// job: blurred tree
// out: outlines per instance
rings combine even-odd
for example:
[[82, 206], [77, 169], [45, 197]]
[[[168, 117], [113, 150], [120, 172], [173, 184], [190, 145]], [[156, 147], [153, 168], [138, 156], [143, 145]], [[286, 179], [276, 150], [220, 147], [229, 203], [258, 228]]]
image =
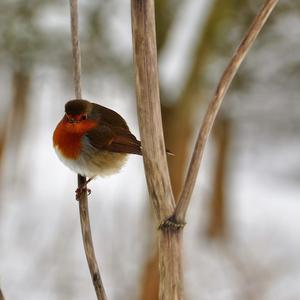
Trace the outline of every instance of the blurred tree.
[[228, 28], [241, 26], [239, 19], [238, 21], [233, 12], [237, 12], [247, 2], [242, 2], [234, 0], [228, 1], [216, 0], [205, 23], [204, 29], [200, 28], [195, 37], [196, 40], [193, 53], [193, 57], [189, 58], [192, 62], [191, 67], [188, 73], [186, 82], [177, 100], [176, 100], [172, 106], [162, 86], [162, 105], [165, 129], [166, 143], [171, 150], [176, 154], [176, 159], [169, 160], [172, 183], [175, 195], [178, 196], [182, 186], [183, 176], [185, 168], [190, 138], [195, 129], [199, 127], [194, 123], [196, 110], [206, 93], [205, 87], [207, 78], [205, 73], [209, 64], [214, 56], [216, 56], [216, 49], [220, 50], [220, 44], [223, 50], [221, 55], [228, 57], [232, 51], [234, 46], [226, 47], [228, 43], [226, 39], [226, 35]]
[[[41, 32], [37, 28], [34, 23], [35, 13], [40, 5], [37, 1], [27, 2], [23, 2], [11, 3], [7, 1], [2, 1], [0, 5], [1, 14], [0, 15], [0, 32], [1, 36], [0, 49], [1, 64], [6, 67], [10, 66], [11, 70], [12, 92], [12, 97], [9, 103], [7, 111], [5, 114], [7, 119], [3, 124], [1, 131], [1, 153], [7, 144], [12, 159], [17, 160], [23, 137], [25, 127], [28, 116], [28, 112], [30, 84], [32, 75], [33, 67], [36, 57], [39, 41], [43, 40]], [[15, 174], [12, 174], [14, 178], [18, 170], [15, 170]], [[4, 159], [1, 154], [0, 159]], [[15, 166], [19, 165], [15, 162]], [[0, 160], [0, 167], [2, 166]]]
[[180, 1], [178, 0], [156, 0], [155, 3], [156, 25], [157, 48], [158, 54], [159, 54], [165, 45], [168, 40], [170, 32], [176, 20], [176, 17], [181, 6], [179, 5]]
[[231, 119], [219, 118], [219, 120], [215, 126], [214, 131], [214, 138], [216, 150], [216, 156], [215, 167], [213, 175], [214, 177], [212, 185], [213, 187], [212, 192], [212, 196], [209, 202], [207, 233], [208, 237], [213, 238], [219, 238], [226, 237], [228, 233], [228, 227], [227, 223], [228, 215], [227, 211], [231, 212], [227, 206], [226, 197], [227, 175], [228, 177], [227, 166], [227, 161], [231, 135]]
[[0, 300], [5, 300], [4, 296], [0, 288]]
[[9, 138], [8, 141], [11, 153], [13, 158], [16, 159], [19, 157], [20, 145], [22, 141], [24, 133], [24, 130], [26, 126], [26, 122], [28, 114], [30, 82], [30, 72], [29, 74], [27, 70], [17, 71], [13, 72], [12, 98], [10, 107], [7, 137]]

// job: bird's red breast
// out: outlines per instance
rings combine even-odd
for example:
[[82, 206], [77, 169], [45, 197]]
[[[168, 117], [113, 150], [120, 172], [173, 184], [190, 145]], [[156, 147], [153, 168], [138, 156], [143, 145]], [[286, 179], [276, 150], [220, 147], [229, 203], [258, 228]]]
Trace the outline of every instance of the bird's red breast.
[[92, 129], [97, 126], [97, 122], [92, 120], [85, 120], [80, 122], [72, 123], [68, 122], [67, 118], [65, 115], [64, 118], [60, 121], [55, 130], [53, 136], [53, 142], [54, 146], [58, 148], [64, 157], [70, 159], [76, 159], [80, 153], [82, 147], [81, 142], [82, 136]]

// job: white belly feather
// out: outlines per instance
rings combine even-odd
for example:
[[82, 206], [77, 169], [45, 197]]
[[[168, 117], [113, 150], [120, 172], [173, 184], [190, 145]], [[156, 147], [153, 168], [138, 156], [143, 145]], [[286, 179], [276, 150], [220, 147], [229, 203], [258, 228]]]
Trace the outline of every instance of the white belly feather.
[[61, 152], [58, 146], [54, 146], [55, 150], [60, 160], [69, 168], [73, 171], [79, 174], [90, 178], [96, 176], [106, 176], [114, 174], [120, 170], [127, 160], [127, 154], [104, 151], [100, 151], [91, 155], [79, 155], [77, 159], [69, 159], [64, 156]]

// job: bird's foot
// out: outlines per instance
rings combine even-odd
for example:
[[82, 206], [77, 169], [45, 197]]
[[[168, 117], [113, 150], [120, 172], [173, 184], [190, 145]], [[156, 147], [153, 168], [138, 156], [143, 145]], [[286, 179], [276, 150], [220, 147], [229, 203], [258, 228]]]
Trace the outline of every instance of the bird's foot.
[[183, 227], [187, 224], [185, 222], [181, 222], [177, 221], [175, 215], [173, 215], [171, 216], [165, 220], [159, 225], [158, 229], [162, 230], [166, 230], [177, 231], [184, 228]]
[[76, 196], [76, 200], [79, 201], [82, 194], [86, 192], [88, 197], [91, 193], [91, 191], [89, 188], [88, 189], [86, 184], [83, 185], [78, 187], [75, 192]]

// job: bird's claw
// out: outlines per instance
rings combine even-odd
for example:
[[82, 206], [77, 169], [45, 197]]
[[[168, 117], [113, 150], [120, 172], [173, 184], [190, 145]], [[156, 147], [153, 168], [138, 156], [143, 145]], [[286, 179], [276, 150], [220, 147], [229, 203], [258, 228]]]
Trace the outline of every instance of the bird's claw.
[[158, 228], [158, 229], [162, 230], [166, 230], [177, 231], [184, 228], [183, 227], [187, 224], [185, 222], [181, 222], [177, 221], [175, 216], [173, 214], [172, 216], [168, 218], [162, 222], [160, 224]]
[[75, 192], [76, 196], [76, 200], [79, 201], [82, 194], [85, 192], [87, 193], [87, 197], [88, 196], [91, 194], [91, 190], [84, 185], [85, 186], [78, 187]]

